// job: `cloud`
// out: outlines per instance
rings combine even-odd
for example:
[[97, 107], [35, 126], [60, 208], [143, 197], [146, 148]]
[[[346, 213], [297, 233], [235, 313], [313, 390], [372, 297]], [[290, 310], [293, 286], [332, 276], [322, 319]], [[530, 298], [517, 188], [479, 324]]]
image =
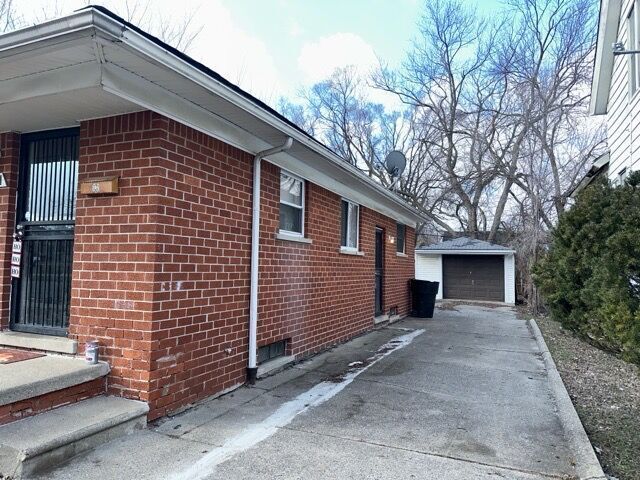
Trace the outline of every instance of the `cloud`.
[[265, 100], [270, 101], [286, 88], [281, 78], [273, 57], [267, 46], [261, 39], [245, 30], [232, 16], [230, 10], [218, 0], [203, 2], [199, 9], [198, 16], [203, 20], [204, 28], [194, 43], [189, 53], [203, 63], [209, 66], [232, 82], [237, 84], [242, 88]]
[[[378, 67], [379, 63], [377, 56], [372, 46], [361, 37], [353, 33], [336, 33], [331, 35], [303, 45], [297, 61], [305, 83], [314, 84], [327, 78], [338, 68], [354, 66], [358, 74], [366, 79]], [[384, 105], [387, 109], [392, 110], [401, 108], [401, 103], [395, 95], [372, 88], [367, 88], [366, 92], [370, 101]]]
[[361, 37], [353, 33], [336, 33], [326, 37], [323, 37], [316, 41], [307, 43], [302, 46], [298, 60], [298, 65], [306, 82], [313, 83], [317, 82], [328, 77], [338, 68], [354, 65], [361, 75], [367, 75], [378, 63], [376, 55], [372, 47]]
[[300, 36], [306, 32], [298, 22], [297, 20], [291, 18], [290, 22], [289, 35], [294, 38], [296, 38]]

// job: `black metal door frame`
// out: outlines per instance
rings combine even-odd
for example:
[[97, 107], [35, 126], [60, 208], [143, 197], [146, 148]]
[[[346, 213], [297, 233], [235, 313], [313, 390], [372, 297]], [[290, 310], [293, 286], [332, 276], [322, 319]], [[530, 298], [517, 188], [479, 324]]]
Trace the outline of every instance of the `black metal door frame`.
[[375, 253], [374, 251], [375, 262], [375, 316], [383, 315], [384, 310], [384, 299], [383, 294], [384, 286], [384, 230], [376, 226], [375, 235]]
[[[16, 204], [15, 239], [22, 239], [22, 253], [20, 278], [12, 278], [10, 330], [61, 336], [66, 336], [68, 327], [75, 219], [75, 204], [77, 189], [77, 162], [79, 155], [79, 128], [70, 128], [22, 135]], [[39, 164], [38, 176], [31, 181], [35, 164]], [[62, 161], [67, 157], [75, 159], [75, 163]], [[32, 145], [34, 150], [33, 161], [29, 158]], [[30, 192], [30, 186], [38, 193], [37, 197]]]

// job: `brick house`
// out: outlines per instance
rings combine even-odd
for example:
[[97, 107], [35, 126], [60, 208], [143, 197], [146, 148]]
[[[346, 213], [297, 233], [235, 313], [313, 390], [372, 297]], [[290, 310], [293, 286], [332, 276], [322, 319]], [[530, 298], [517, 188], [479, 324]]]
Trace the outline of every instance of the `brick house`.
[[0, 181], [0, 346], [73, 355], [82, 354], [87, 341], [97, 340], [106, 369], [94, 378], [0, 405], [0, 423], [103, 393], [147, 402], [151, 421], [202, 398], [235, 388], [271, 367], [299, 359], [374, 328], [376, 323], [409, 313], [408, 279], [413, 278], [416, 211], [265, 105], [214, 72], [102, 8], [90, 6], [67, 17], [0, 36]]

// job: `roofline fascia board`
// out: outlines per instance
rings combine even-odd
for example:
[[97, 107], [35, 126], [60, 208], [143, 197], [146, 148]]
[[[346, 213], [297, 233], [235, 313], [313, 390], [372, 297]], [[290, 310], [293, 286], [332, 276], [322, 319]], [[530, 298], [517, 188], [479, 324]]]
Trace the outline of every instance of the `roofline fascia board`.
[[466, 255], [472, 255], [476, 254], [483, 255], [504, 255], [513, 254], [517, 253], [513, 250], [432, 250], [416, 249], [415, 252], [417, 254], [426, 254], [441, 255], [445, 254]]
[[598, 33], [591, 90], [590, 111], [590, 115], [602, 115], [607, 113], [609, 96], [611, 86], [614, 63], [615, 59], [613, 54], [612, 45], [616, 40], [618, 31], [621, 12], [621, 0], [601, 0], [600, 5]]
[[70, 14], [70, 15], [13, 31], [0, 36], [0, 59], [25, 53], [35, 49], [40, 49], [46, 45], [52, 48], [57, 48], [59, 44], [92, 35], [96, 30], [100, 30], [111, 36], [119, 36], [124, 27], [101, 13], [93, 10], [87, 10]]
[[[298, 143], [316, 152], [334, 163], [340, 168], [352, 175], [367, 187], [372, 188], [387, 197], [410, 216], [416, 222], [424, 220], [421, 215], [379, 184], [369, 178], [357, 168], [352, 166], [318, 142], [310, 138], [242, 96], [235, 92], [225, 85], [206, 74], [138, 33], [108, 17], [100, 12], [95, 12], [108, 20], [122, 26], [120, 40], [143, 55], [147, 60], [161, 65], [178, 73], [202, 87], [212, 92], [268, 124], [274, 126], [285, 136], [291, 137]], [[259, 150], [255, 150], [248, 153], [256, 154]]]

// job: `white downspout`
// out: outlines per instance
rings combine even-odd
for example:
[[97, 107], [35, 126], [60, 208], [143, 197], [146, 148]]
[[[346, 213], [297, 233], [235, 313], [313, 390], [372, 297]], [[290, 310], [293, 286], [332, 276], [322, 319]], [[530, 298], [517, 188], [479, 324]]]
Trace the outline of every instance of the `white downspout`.
[[257, 153], [254, 158], [253, 168], [252, 219], [251, 254], [250, 287], [250, 306], [249, 329], [249, 356], [247, 372], [247, 381], [253, 385], [257, 377], [257, 331], [258, 309], [259, 269], [260, 204], [261, 190], [261, 160], [268, 156], [288, 150], [293, 145], [293, 139], [288, 136], [286, 140], [282, 145], [266, 150]]

